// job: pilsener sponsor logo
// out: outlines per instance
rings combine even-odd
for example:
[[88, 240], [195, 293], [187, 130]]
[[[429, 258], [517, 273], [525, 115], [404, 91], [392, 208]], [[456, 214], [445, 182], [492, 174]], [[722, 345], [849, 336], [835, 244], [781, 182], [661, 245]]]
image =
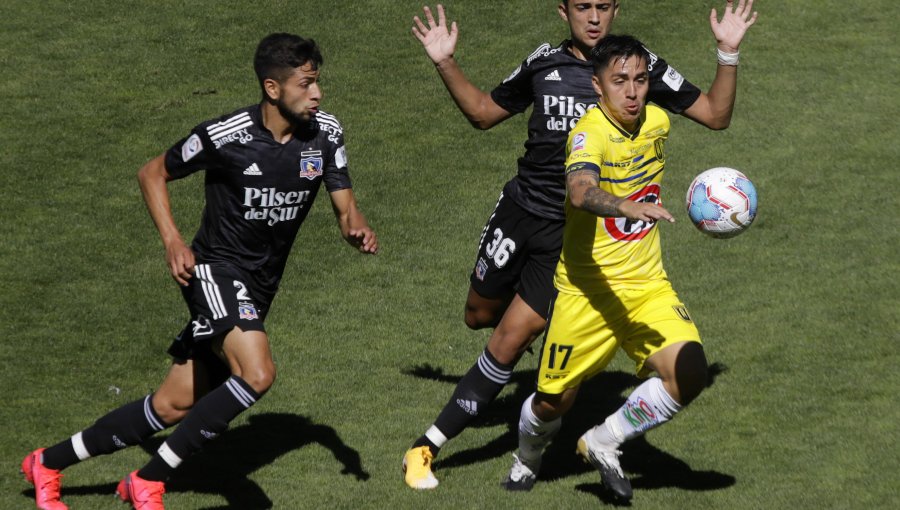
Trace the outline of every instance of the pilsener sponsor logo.
[[248, 220], [267, 220], [267, 225], [272, 226], [279, 222], [292, 220], [297, 218], [299, 210], [309, 197], [311, 191], [293, 191], [285, 192], [279, 191], [275, 188], [245, 188], [245, 196], [243, 204], [247, 209], [243, 217]]
[[570, 96], [565, 96], [543, 95], [543, 114], [548, 117], [547, 126], [547, 130], [564, 131], [568, 131], [572, 129], [584, 113], [597, 105], [595, 103], [587, 104], [576, 101], [574, 97]]

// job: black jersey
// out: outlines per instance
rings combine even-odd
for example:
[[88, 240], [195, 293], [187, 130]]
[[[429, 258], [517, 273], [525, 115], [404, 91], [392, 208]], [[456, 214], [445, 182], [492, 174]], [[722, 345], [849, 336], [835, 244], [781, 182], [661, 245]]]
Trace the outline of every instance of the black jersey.
[[[571, 43], [568, 39], [555, 48], [546, 43], [540, 46], [529, 56], [499, 85], [490, 94], [495, 103], [511, 113], [523, 113], [530, 105], [534, 106], [529, 122], [524, 156], [518, 159], [518, 174], [505, 186], [504, 192], [520, 206], [538, 216], [550, 219], [564, 220], [565, 178], [564, 168], [567, 134], [584, 113], [597, 105], [597, 96], [593, 89], [591, 78], [593, 71], [591, 62], [578, 59], [569, 50]], [[662, 59], [648, 51], [647, 57], [650, 80], [649, 100], [674, 113], [680, 113], [694, 103], [702, 92]]]
[[351, 187], [341, 124], [334, 117], [321, 111], [306, 125], [296, 131], [291, 140], [283, 144], [277, 142], [263, 124], [260, 105], [254, 105], [197, 125], [189, 136], [175, 144], [166, 154], [165, 167], [173, 178], [182, 178], [201, 169], [205, 171], [205, 205], [200, 226], [191, 245], [198, 263], [225, 262], [243, 270], [251, 277], [251, 290], [271, 299], [277, 290], [290, 249], [323, 181], [328, 192]]

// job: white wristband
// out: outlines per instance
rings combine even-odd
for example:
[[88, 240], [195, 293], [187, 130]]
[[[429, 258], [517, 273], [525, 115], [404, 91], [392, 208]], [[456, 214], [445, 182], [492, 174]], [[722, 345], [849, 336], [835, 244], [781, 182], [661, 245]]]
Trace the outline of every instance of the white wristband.
[[727, 53], [717, 48], [717, 54], [718, 64], [722, 65], [731, 66], [737, 66], [739, 62], [739, 52], [731, 53]]

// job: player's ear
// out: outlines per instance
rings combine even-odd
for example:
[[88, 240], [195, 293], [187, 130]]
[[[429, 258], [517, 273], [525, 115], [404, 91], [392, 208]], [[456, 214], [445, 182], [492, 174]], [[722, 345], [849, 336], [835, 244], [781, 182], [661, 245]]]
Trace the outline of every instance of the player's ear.
[[601, 86], [600, 79], [597, 75], [592, 75], [592, 85], [594, 90], [599, 98], [602, 98], [603, 95]]
[[263, 81], [263, 87], [267, 98], [274, 101], [280, 99], [281, 91], [281, 86], [279, 82], [271, 78], [268, 78]]
[[568, 0], [559, 3], [558, 6], [558, 12], [560, 16], [564, 21], [568, 22], [568, 15], [567, 6]]

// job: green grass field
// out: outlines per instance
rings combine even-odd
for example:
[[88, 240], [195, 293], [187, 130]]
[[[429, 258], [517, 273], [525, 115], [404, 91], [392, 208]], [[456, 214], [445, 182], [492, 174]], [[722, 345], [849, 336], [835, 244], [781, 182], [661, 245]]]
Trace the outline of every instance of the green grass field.
[[[598, 477], [574, 456], [574, 441], [582, 431], [617, 407], [636, 382], [624, 354], [587, 386], [549, 452], [540, 484], [529, 494], [507, 494], [497, 484], [509, 468], [519, 405], [532, 387], [537, 357], [525, 355], [511, 384], [483, 421], [446, 446], [436, 466], [442, 485], [432, 493], [414, 493], [401, 482], [401, 454], [431, 423], [459, 378], [482, 350], [489, 332], [465, 329], [462, 309], [477, 240], [502, 186], [513, 174], [527, 131], [523, 115], [484, 133], [472, 129], [456, 109], [409, 27], [422, 4], [405, 0], [268, 2], [7, 1], [0, 4], [0, 162], [6, 179], [0, 191], [0, 319], [3, 404], [0, 409], [0, 508], [32, 508], [31, 489], [16, 472], [24, 454], [80, 431], [108, 410], [140, 397], [158, 385], [169, 363], [164, 351], [186, 317], [182, 300], [164, 265], [161, 243], [142, 202], [135, 177], [138, 167], [188, 133], [196, 123], [259, 100], [251, 59], [257, 41], [271, 31], [289, 31], [315, 38], [324, 49], [324, 107], [344, 123], [356, 194], [382, 242], [382, 254], [363, 258], [342, 242], [328, 204], [318, 204], [304, 225], [267, 326], [280, 375], [271, 392], [201, 454], [186, 462], [168, 489], [167, 506], [174, 509], [350, 508], [586, 508], [603, 506]], [[737, 109], [730, 129], [713, 133], [683, 118], [673, 118], [663, 199], [679, 221], [661, 226], [666, 269], [699, 325], [716, 376], [713, 385], [675, 421], [626, 446], [623, 464], [634, 484], [634, 508], [900, 508], [898, 430], [900, 310], [897, 177], [900, 55], [896, 33], [896, 1], [757, 1], [761, 16], [742, 47]], [[549, 0], [488, 1], [448, 1], [450, 17], [460, 22], [459, 62], [476, 85], [492, 88], [541, 42], [558, 43], [568, 32]], [[624, 1], [614, 31], [635, 34], [704, 90], [714, 76], [715, 56], [707, 15], [721, 0]], [[761, 194], [758, 220], [745, 235], [725, 242], [706, 238], [692, 227], [681, 203], [689, 181], [704, 168], [724, 165], [744, 170]], [[112, 495], [117, 480], [144, 463], [161, 440], [67, 469], [62, 498], [74, 509], [119, 508]], [[185, 237], [194, 234], [202, 207], [202, 179], [196, 176], [171, 185], [175, 213]]]

